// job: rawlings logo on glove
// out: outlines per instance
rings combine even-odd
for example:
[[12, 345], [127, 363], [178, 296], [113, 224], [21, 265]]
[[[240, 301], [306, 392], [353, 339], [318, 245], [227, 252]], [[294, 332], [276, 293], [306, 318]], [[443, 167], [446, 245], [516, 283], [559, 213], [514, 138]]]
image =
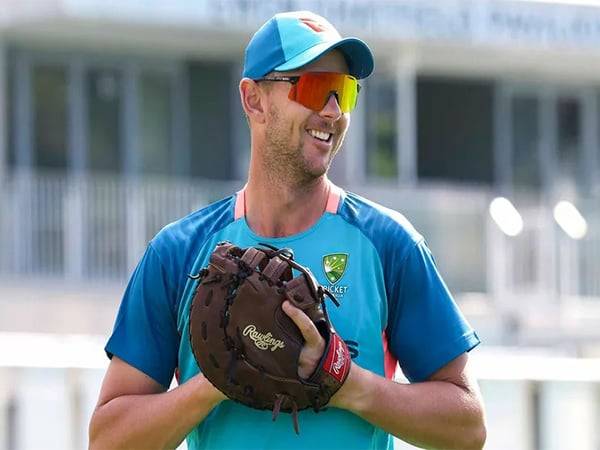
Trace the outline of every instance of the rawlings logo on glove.
[[[279, 249], [269, 246], [241, 248], [226, 242], [218, 244], [211, 256], [209, 265], [192, 278], [198, 280], [190, 311], [189, 336], [193, 354], [201, 370], [208, 380], [231, 399], [254, 408], [273, 410], [273, 421], [281, 411], [292, 413], [295, 429], [298, 434], [297, 411], [311, 407], [317, 412], [325, 406], [346, 380], [351, 366], [350, 354], [345, 343], [336, 333], [326, 313], [325, 298], [329, 297], [337, 306], [336, 298], [321, 286], [307, 268], [297, 263], [289, 249]], [[299, 329], [281, 308], [285, 299], [309, 317], [325, 342], [325, 350], [313, 373], [306, 380], [298, 375], [299, 357], [305, 341]], [[295, 278], [292, 268], [300, 274]]]
[[275, 339], [270, 332], [266, 334], [257, 333], [255, 325], [249, 325], [243, 330], [243, 335], [249, 337], [259, 349], [264, 350], [271, 349], [271, 351], [275, 351], [279, 348], [284, 348], [285, 346], [284, 342], [278, 339]]

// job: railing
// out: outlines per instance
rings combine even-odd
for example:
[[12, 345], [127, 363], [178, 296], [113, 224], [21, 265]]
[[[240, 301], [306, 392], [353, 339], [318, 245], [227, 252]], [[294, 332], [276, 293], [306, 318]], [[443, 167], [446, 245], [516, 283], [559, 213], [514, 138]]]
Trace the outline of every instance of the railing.
[[13, 174], [3, 186], [0, 201], [0, 271], [5, 273], [30, 274], [71, 278], [104, 278], [121, 279], [127, 276], [137, 262], [149, 240], [165, 225], [240, 187], [240, 183], [207, 181], [189, 182], [179, 181], [127, 179], [105, 176], [68, 176], [56, 174], [35, 175], [30, 172]]
[[[147, 243], [164, 225], [240, 188], [243, 182], [228, 182], [127, 178], [111, 176], [81, 176], [25, 172], [12, 174], [5, 180], [0, 193], [0, 273], [47, 276], [71, 279], [125, 279], [142, 254]], [[552, 205], [519, 208], [524, 220], [524, 231], [515, 238], [503, 235], [489, 217], [488, 208], [493, 192], [483, 188], [423, 187], [409, 189], [350, 186], [350, 189], [402, 212], [426, 237], [445, 279], [455, 294], [482, 293], [492, 297], [529, 297], [555, 300], [563, 297], [600, 298], [600, 199], [591, 199], [581, 203], [588, 222], [588, 234], [577, 242], [568, 237], [552, 219]]]

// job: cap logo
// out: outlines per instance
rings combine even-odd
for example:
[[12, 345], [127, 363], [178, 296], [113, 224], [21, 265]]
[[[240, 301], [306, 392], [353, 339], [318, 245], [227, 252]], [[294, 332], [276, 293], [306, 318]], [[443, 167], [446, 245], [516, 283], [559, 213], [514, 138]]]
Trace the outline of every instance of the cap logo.
[[323, 24], [318, 22], [314, 19], [310, 18], [300, 18], [299, 20], [314, 31], [318, 33], [327, 31], [327, 27]]

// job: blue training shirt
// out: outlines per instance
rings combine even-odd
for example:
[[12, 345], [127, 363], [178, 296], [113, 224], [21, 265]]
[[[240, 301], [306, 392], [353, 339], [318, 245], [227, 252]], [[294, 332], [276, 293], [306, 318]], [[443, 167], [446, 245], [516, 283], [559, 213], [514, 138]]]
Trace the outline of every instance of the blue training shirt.
[[[280, 238], [267, 238], [256, 235], [248, 226], [243, 211], [243, 191], [206, 207], [166, 227], [155, 236], [132, 275], [121, 304], [113, 332], [106, 346], [108, 356], [116, 355], [168, 388], [176, 370], [179, 383], [184, 383], [199, 372], [188, 338], [188, 317], [196, 282], [188, 278], [207, 265], [210, 255], [218, 242], [227, 240], [241, 247], [254, 246], [263, 243], [292, 249], [298, 262], [309, 267], [319, 282], [336, 295], [342, 306], [336, 307], [328, 300], [328, 313], [337, 332], [348, 344], [355, 363], [379, 375], [392, 378], [397, 361], [410, 382], [423, 381], [454, 358], [478, 345], [479, 339], [458, 309], [439, 273], [423, 238], [401, 214], [336, 187], [329, 199], [327, 210], [313, 226], [302, 233]], [[261, 411], [227, 400], [218, 405], [186, 438], [189, 450], [218, 449], [393, 449], [393, 440], [389, 434], [347, 411], [331, 407], [318, 413], [308, 410], [299, 412], [300, 436], [294, 433], [290, 414], [282, 414], [272, 423], [270, 411]]]

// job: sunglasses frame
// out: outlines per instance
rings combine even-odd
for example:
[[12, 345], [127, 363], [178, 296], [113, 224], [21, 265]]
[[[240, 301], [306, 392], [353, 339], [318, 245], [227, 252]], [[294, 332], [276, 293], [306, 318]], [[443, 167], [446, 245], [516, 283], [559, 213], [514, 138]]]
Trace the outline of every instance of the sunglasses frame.
[[[271, 81], [274, 82], [288, 82], [293, 86], [297, 84], [302, 76], [307, 74], [324, 73], [330, 73], [328, 72], [305, 72], [307, 73], [295, 76], [269, 77], [265, 77], [254, 79], [255, 82]], [[356, 100], [355, 105], [351, 110], [346, 112], [350, 112], [355, 108], [358, 101], [358, 96], [361, 90], [361, 86], [356, 78], [351, 75], [347, 74], [341, 74], [351, 78], [357, 81], [356, 86], [357, 84]], [[337, 92], [332, 91], [325, 101], [326, 103], [332, 93], [335, 94], [339, 105], [339, 99], [337, 99]], [[295, 100], [291, 100], [301, 104], [303, 104]], [[324, 108], [325, 102], [323, 106]]]

